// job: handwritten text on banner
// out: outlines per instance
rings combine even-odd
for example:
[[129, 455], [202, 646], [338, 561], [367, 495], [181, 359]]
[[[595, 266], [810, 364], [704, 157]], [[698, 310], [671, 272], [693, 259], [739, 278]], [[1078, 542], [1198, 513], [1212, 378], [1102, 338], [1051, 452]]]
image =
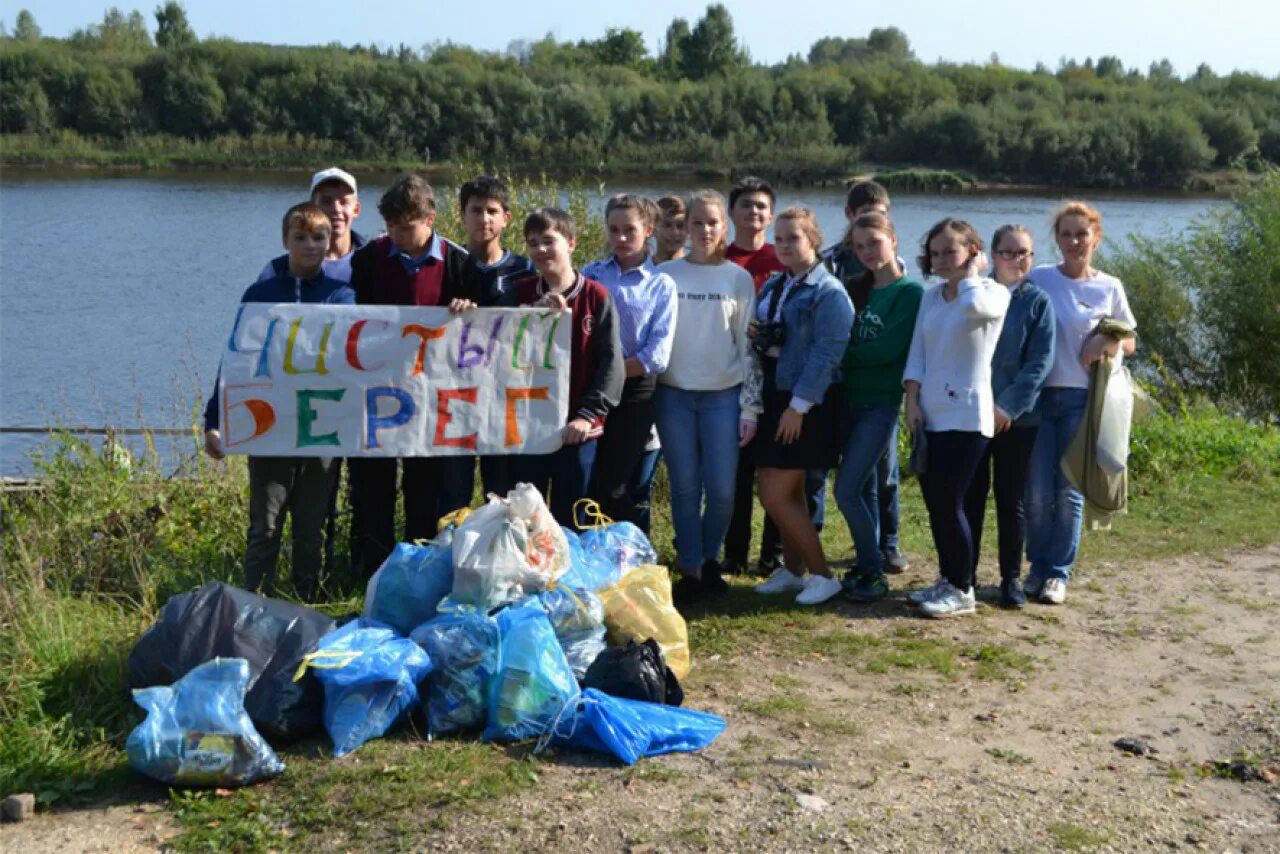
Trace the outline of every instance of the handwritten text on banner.
[[572, 325], [569, 314], [531, 309], [477, 309], [456, 317], [443, 308], [416, 307], [242, 304], [222, 359], [220, 392], [226, 451], [252, 455], [378, 457], [480, 454], [548, 453], [560, 448], [569, 395], [569, 346]]

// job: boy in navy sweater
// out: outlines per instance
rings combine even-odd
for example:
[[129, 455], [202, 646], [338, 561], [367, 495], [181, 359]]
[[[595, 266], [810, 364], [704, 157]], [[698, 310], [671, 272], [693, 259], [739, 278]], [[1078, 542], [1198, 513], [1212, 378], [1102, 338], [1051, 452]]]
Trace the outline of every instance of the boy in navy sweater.
[[[351, 280], [351, 260], [354, 252], [365, 245], [367, 239], [350, 227], [362, 209], [358, 199], [356, 179], [349, 173], [337, 167], [331, 167], [314, 173], [310, 187], [310, 200], [324, 211], [330, 223], [330, 241], [323, 266], [326, 276], [346, 282]], [[259, 281], [264, 281], [287, 273], [290, 256], [286, 254], [275, 258], [266, 264], [259, 276]]]
[[[358, 304], [371, 305], [447, 306], [458, 296], [467, 252], [435, 232], [436, 204], [433, 187], [417, 175], [407, 175], [397, 179], [382, 195], [378, 207], [387, 225], [388, 234], [371, 241], [353, 255], [351, 284]], [[354, 458], [349, 462], [353, 499], [353, 525], [359, 533], [359, 562], [366, 578], [374, 573], [396, 545], [397, 458]], [[404, 541], [431, 539], [437, 532], [442, 465], [440, 457], [408, 457], [399, 461], [402, 470], [400, 488], [404, 501]]]
[[[457, 312], [472, 307], [513, 307], [517, 305], [516, 280], [531, 273], [534, 269], [526, 257], [504, 249], [501, 242], [503, 230], [510, 224], [509, 190], [503, 182], [492, 176], [482, 175], [462, 185], [459, 196], [462, 221], [467, 237], [467, 257], [461, 268], [460, 299], [450, 306]], [[474, 487], [474, 459], [470, 456], [443, 458], [444, 477], [439, 512], [440, 517], [470, 504]], [[504, 495], [514, 486], [509, 469], [510, 456], [489, 455], [479, 458], [484, 492]]]
[[576, 227], [571, 216], [558, 208], [541, 208], [529, 214], [524, 225], [525, 241], [538, 274], [526, 276], [515, 283], [517, 304], [572, 310], [571, 349], [569, 419], [563, 430], [563, 448], [550, 454], [511, 457], [511, 475], [514, 481], [531, 483], [548, 497], [550, 510], [561, 525], [574, 527], [573, 505], [587, 493], [597, 440], [602, 433], [606, 415], [619, 402], [625, 376], [616, 312], [607, 289], [598, 282], [584, 277], [572, 264], [572, 254], [576, 244]]
[[[245, 563], [246, 588], [270, 595], [274, 594], [276, 568], [286, 510], [292, 518], [293, 550], [293, 581], [296, 594], [302, 601], [315, 601], [323, 558], [323, 530], [338, 469], [333, 457], [312, 458], [249, 456], [250, 516]], [[324, 211], [310, 202], [290, 207], [283, 219], [283, 237], [289, 260], [285, 273], [254, 283], [244, 293], [241, 303], [305, 303], [354, 304], [354, 294], [348, 284], [324, 275], [322, 264], [330, 242], [330, 223]], [[217, 385], [205, 409], [205, 452], [215, 460], [225, 456], [220, 428], [222, 411]]]

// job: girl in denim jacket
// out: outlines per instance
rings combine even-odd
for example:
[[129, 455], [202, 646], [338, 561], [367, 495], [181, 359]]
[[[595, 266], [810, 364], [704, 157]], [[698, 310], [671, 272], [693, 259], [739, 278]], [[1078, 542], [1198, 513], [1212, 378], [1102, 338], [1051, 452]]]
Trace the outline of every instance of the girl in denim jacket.
[[765, 379], [764, 410], [759, 425], [756, 456], [761, 502], [781, 532], [785, 564], [755, 589], [762, 594], [798, 591], [797, 604], [820, 604], [842, 589], [829, 568], [806, 503], [805, 470], [834, 468], [839, 456], [841, 391], [838, 385], [839, 366], [852, 330], [853, 304], [838, 280], [824, 267], [817, 253], [823, 239], [811, 210], [796, 205], [778, 215], [774, 244], [786, 270], [773, 276], [761, 290], [750, 334], [762, 361]]

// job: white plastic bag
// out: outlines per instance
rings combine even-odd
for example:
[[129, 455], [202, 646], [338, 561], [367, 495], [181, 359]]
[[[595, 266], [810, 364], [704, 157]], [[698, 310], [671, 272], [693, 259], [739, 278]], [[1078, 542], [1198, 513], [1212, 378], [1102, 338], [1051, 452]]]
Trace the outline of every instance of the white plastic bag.
[[1108, 474], [1118, 474], [1126, 468], [1134, 403], [1133, 384], [1129, 370], [1123, 365], [1123, 359], [1118, 356], [1113, 359], [1112, 371], [1107, 384], [1099, 426], [1096, 448], [1097, 464]]
[[467, 517], [454, 533], [453, 548], [454, 575], [452, 596], [455, 601], [489, 610], [541, 591], [569, 566], [569, 547], [563, 532], [555, 521], [538, 490], [527, 484], [520, 484], [505, 497], [491, 496], [487, 504]]
[[545, 579], [539, 590], [544, 589], [551, 579], [558, 577], [570, 568], [570, 554], [568, 542], [560, 526], [553, 517], [540, 492], [530, 484], [521, 483], [508, 493], [511, 515], [524, 521], [527, 525], [528, 537], [526, 557], [531, 568]]

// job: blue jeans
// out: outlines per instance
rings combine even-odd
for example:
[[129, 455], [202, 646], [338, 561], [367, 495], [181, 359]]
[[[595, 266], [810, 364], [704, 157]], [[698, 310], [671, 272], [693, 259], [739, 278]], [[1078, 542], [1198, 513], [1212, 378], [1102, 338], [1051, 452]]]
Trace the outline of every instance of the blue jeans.
[[884, 561], [880, 546], [880, 504], [878, 494], [878, 464], [885, 456], [886, 444], [895, 437], [898, 414], [898, 406], [870, 405], [849, 407], [849, 426], [835, 483], [835, 499], [851, 531], [857, 555], [856, 571], [860, 574], [884, 572]]
[[577, 445], [565, 445], [553, 453], [540, 455], [520, 455], [510, 457], [509, 473], [513, 484], [521, 482], [529, 483], [539, 490], [546, 500], [549, 494], [548, 506], [559, 525], [571, 528], [577, 528], [572, 506], [580, 499], [586, 497], [596, 450], [596, 439]]
[[720, 391], [691, 391], [660, 385], [656, 395], [656, 422], [670, 481], [671, 503], [678, 568], [687, 572], [699, 570], [706, 561], [718, 559], [732, 515], [738, 458], [739, 386]]
[[1078, 388], [1046, 388], [1041, 391], [1038, 407], [1042, 419], [1031, 453], [1027, 482], [1026, 501], [1027, 557], [1030, 564], [1028, 579], [1035, 583], [1050, 578], [1068, 579], [1077, 554], [1082, 525], [1084, 496], [1070, 485], [1060, 469], [1060, 462], [1083, 418], [1087, 403], [1087, 390]]
[[898, 457], [898, 429], [897, 410], [900, 404], [895, 411], [891, 434], [887, 442], [886, 451], [877, 464], [880, 537], [879, 545], [882, 550], [895, 550], [899, 548], [899, 489], [900, 473]]

